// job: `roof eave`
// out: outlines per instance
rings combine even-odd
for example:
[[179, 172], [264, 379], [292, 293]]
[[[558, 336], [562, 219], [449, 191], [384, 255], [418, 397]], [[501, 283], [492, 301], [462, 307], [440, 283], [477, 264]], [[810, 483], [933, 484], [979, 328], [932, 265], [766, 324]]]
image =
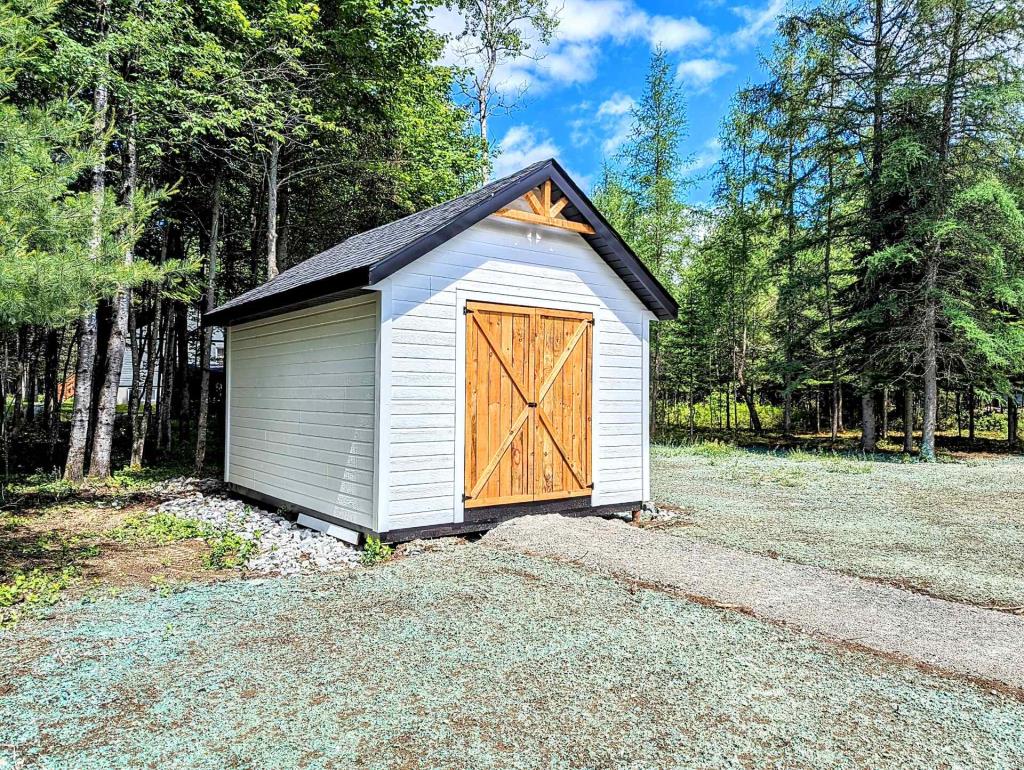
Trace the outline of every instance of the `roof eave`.
[[369, 285], [369, 268], [361, 267], [305, 284], [259, 299], [234, 306], [219, 308], [202, 315], [203, 326], [229, 326], [342, 299], [359, 293]]

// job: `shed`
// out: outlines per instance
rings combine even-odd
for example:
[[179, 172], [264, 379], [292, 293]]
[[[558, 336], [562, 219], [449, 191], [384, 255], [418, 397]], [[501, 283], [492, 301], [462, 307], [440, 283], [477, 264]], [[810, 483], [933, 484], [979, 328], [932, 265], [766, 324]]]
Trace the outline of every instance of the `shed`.
[[487, 529], [510, 517], [539, 512], [607, 513], [634, 510], [649, 499], [649, 321], [675, 318], [678, 306], [556, 161], [547, 159], [450, 201], [352, 237], [208, 313], [204, 322], [226, 326], [226, 391], [225, 482], [238, 494], [300, 513], [300, 522], [351, 540], [370, 534], [391, 541]]

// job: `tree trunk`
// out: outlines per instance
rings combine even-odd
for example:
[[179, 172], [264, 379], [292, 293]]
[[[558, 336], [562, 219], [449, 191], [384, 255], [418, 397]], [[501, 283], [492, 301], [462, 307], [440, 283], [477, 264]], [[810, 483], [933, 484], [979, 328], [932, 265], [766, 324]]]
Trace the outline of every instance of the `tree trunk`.
[[862, 440], [861, 444], [864, 452], [872, 453], [877, 450], [875, 406], [875, 394], [870, 391], [862, 395]]
[[[924, 292], [925, 306], [923, 324], [924, 410], [921, 447], [921, 457], [928, 461], [935, 461], [935, 439], [938, 415], [938, 351], [937, 346], [939, 262], [942, 250], [941, 242], [936, 241], [929, 250], [925, 271]], [[936, 199], [943, 208], [946, 204], [946, 187], [947, 163], [952, 137], [953, 114], [961, 51], [961, 37], [964, 19], [964, 9], [954, 2], [951, 23], [951, 37], [943, 93], [943, 107], [939, 133], [937, 171], [939, 180]]]
[[143, 391], [144, 374], [142, 370], [144, 347], [143, 338], [140, 334], [137, 325], [137, 312], [133, 304], [129, 304], [128, 313], [128, 339], [130, 343], [130, 353], [132, 365], [132, 377], [128, 400], [127, 415], [131, 439], [131, 453], [129, 461], [129, 468], [141, 468], [141, 463], [135, 464], [135, 449], [137, 434], [140, 428], [142, 409], [141, 402]]
[[38, 371], [38, 347], [39, 331], [30, 328], [28, 348], [29, 359], [26, 375], [25, 402], [26, 400], [25, 419], [26, 423], [32, 423], [35, 419], [35, 405], [37, 397]]
[[488, 126], [489, 112], [489, 106], [488, 102], [489, 96], [489, 76], [485, 75], [483, 87], [478, 90], [477, 95], [478, 119], [481, 143], [482, 157], [481, 183], [486, 184], [489, 180], [490, 171]]
[[914, 446], [913, 436], [914, 418], [914, 392], [909, 384], [904, 387], [903, 430], [904, 428], [903, 452], [906, 454], [912, 454]]
[[923, 372], [924, 392], [922, 434], [920, 457], [930, 462], [935, 460], [935, 442], [937, 422], [937, 400], [938, 396], [937, 379], [937, 302], [934, 296], [937, 280], [937, 261], [931, 258], [926, 269], [924, 328]]
[[158, 295], [154, 299], [154, 315], [147, 328], [145, 339], [145, 373], [141, 389], [143, 402], [134, 416], [132, 426], [132, 442], [130, 466], [134, 468], [141, 468], [143, 460], [146, 438], [154, 405], [155, 391], [154, 387], [158, 373], [157, 363], [160, 353], [157, 348], [157, 338], [160, 332], [162, 319], [161, 312], [163, 303]]
[[175, 319], [177, 325], [175, 336], [177, 347], [177, 364], [176, 368], [177, 398], [178, 410], [177, 410], [179, 434], [183, 442], [187, 439], [191, 425], [191, 397], [189, 376], [188, 319], [188, 307], [183, 301], [177, 304]]
[[267, 201], [267, 279], [271, 280], [278, 275], [277, 244], [278, 188], [278, 178], [280, 154], [280, 140], [273, 138], [271, 142], [268, 166]]
[[1012, 449], [1017, 448], [1018, 444], [1019, 422], [1019, 411], [1014, 392], [1013, 393], [1012, 388], [1007, 400], [1008, 434], [1008, 446]]
[[[92, 308], [79, 321], [78, 360], [68, 453], [64, 471], [64, 479], [73, 484], [83, 481], [93, 393], [92, 388], [97, 337], [97, 322], [96, 311]], [[103, 212], [105, 197], [105, 177], [106, 169], [104, 139], [106, 134], [108, 94], [104, 71], [97, 78], [93, 103], [94, 115], [92, 131], [93, 150], [98, 154], [91, 171], [92, 227], [89, 244], [90, 257], [95, 261], [99, 260], [103, 237]], [[99, 4], [101, 29], [106, 25], [106, 4], [101, 0]], [[100, 67], [106, 68], [108, 62], [102, 61]]]
[[11, 420], [11, 425], [16, 426], [23, 421], [25, 413], [25, 404], [28, 387], [27, 381], [28, 377], [28, 365], [31, 334], [31, 327], [23, 324], [19, 329], [17, 334], [16, 365], [13, 402]]
[[290, 232], [289, 223], [291, 203], [290, 185], [286, 182], [282, 187], [279, 200], [277, 256], [277, 264], [286, 270], [288, 266], [290, 239]]
[[[197, 476], [202, 473], [205, 460], [206, 451], [210, 377], [210, 354], [212, 327], [203, 324], [201, 334], [201, 349], [200, 353], [201, 373], [194, 470]], [[205, 312], [209, 312], [215, 307], [217, 266], [221, 210], [221, 177], [218, 172], [214, 182], [211, 216], [210, 238], [208, 250], [207, 281], [205, 296]]]
[[44, 395], [43, 419], [48, 431], [52, 432], [56, 417], [59, 413], [59, 405], [57, 393], [60, 359], [60, 338], [56, 329], [50, 329], [47, 333], [45, 341], [43, 387]]
[[968, 437], [970, 441], [974, 442], [976, 434], [976, 395], [973, 385], [968, 392]]
[[889, 412], [890, 404], [888, 387], [884, 387], [882, 393], [882, 427], [881, 436], [883, 441], [887, 441], [889, 430]]
[[157, 421], [158, 426], [157, 445], [161, 450], [170, 450], [173, 444], [173, 437], [170, 430], [170, 418], [172, 393], [174, 386], [175, 354], [174, 349], [175, 324], [173, 322], [174, 310], [173, 305], [169, 300], [164, 311], [163, 328], [161, 335], [160, 377], [161, 381]]
[[[102, 479], [111, 476], [111, 455], [116, 419], [117, 397], [122, 371], [129, 316], [130, 292], [126, 287], [120, 287], [113, 300], [111, 329], [107, 344], [106, 371], [99, 395], [96, 426], [93, 441], [89, 472], [90, 477]], [[136, 117], [133, 112], [128, 119], [128, 134], [125, 146], [124, 177], [121, 197], [130, 217], [134, 210], [134, 199], [137, 183]], [[127, 267], [134, 262], [134, 243], [130, 240], [125, 250], [123, 262]]]
[[0, 453], [2, 453], [3, 467], [2, 483], [0, 483], [0, 500], [6, 501], [6, 493], [9, 480], [9, 453], [8, 436], [7, 401], [8, 395], [6, 385], [8, 362], [7, 340], [5, 335], [0, 332], [0, 347], [2, 347], [2, 368], [0, 368]]

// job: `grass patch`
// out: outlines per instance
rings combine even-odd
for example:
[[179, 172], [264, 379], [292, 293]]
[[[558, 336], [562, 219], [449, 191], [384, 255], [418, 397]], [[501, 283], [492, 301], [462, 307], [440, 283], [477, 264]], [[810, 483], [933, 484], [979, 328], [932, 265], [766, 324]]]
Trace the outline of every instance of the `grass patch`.
[[167, 513], [151, 513], [129, 517], [123, 525], [113, 530], [109, 534], [114, 539], [123, 542], [143, 541], [153, 543], [166, 544], [184, 540], [213, 537], [217, 532], [212, 526], [200, 521], [178, 517]]
[[203, 559], [204, 568], [217, 570], [244, 567], [256, 550], [256, 543], [229, 530], [223, 530], [201, 521], [180, 517], [167, 513], [157, 512], [130, 517], [124, 524], [109, 533], [111, 538], [123, 542], [140, 542], [167, 544], [186, 540], [203, 539], [210, 549]]
[[735, 446], [727, 443], [715, 440], [702, 441], [657, 447], [663, 454], [674, 455], [698, 456], [715, 459], [730, 457], [742, 451]]
[[848, 452], [740, 450], [723, 464], [700, 457], [661, 452], [652, 453], [652, 497], [659, 502], [694, 512], [692, 525], [668, 531], [678, 536], [703, 539], [756, 553], [777, 553], [781, 558], [910, 587], [943, 598], [989, 606], [1018, 607], [1024, 604], [1024, 514], [1024, 488], [1020, 483], [1024, 459], [1009, 456], [970, 463], [936, 464]]

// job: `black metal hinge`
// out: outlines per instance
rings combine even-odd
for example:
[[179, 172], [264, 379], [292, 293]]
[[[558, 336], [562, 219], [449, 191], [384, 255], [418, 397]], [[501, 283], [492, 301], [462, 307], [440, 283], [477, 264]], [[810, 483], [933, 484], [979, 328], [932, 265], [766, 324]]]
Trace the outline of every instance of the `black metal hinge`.
[[464, 306], [463, 310], [463, 314], [466, 315], [472, 314], [474, 311], [467, 306]]
[[465, 502], [471, 499], [471, 496], [467, 495], [464, 493], [462, 496], [462, 501]]

